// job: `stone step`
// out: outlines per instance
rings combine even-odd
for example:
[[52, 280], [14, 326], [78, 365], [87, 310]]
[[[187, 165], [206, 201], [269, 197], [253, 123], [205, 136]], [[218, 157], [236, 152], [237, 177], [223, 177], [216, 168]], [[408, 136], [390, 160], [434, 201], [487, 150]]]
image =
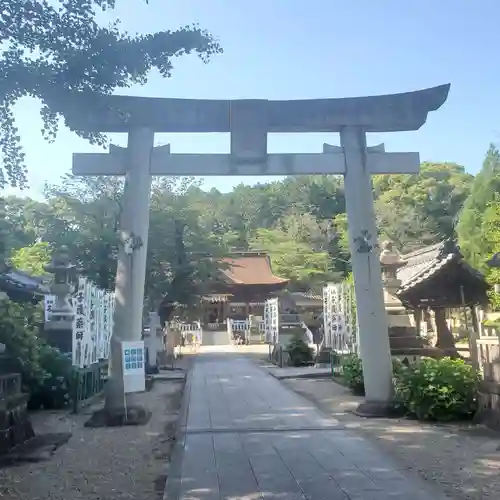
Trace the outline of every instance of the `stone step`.
[[204, 346], [231, 345], [231, 340], [229, 334], [226, 330], [218, 330], [220, 331], [212, 330], [204, 330], [203, 332], [201, 345]]
[[424, 342], [421, 338], [416, 336], [412, 337], [404, 336], [400, 337], [390, 336], [389, 341], [391, 350], [394, 349], [415, 349], [424, 347]]

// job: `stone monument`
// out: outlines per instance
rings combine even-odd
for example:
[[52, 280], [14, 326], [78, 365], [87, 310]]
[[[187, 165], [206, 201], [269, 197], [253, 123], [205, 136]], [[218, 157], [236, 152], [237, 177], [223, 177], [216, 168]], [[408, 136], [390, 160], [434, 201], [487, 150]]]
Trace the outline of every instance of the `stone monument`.
[[[438, 109], [447, 99], [449, 84], [424, 90], [399, 94], [356, 98], [285, 101], [250, 100], [200, 100], [151, 98], [120, 96], [100, 96], [89, 102], [84, 95], [75, 97], [74, 108], [65, 114], [67, 123], [73, 129], [87, 132], [128, 133], [128, 148], [111, 147], [108, 154], [75, 154], [73, 158], [73, 173], [77, 175], [126, 175], [121, 226], [123, 244], [119, 253], [116, 286], [115, 328], [112, 343], [110, 391], [105, 403], [110, 410], [122, 411], [125, 406], [119, 358], [120, 340], [140, 340], [149, 215], [151, 175], [278, 175], [335, 174], [344, 176], [352, 265], [354, 274], [360, 336], [360, 349], [365, 375], [366, 401], [358, 410], [366, 416], [385, 413], [392, 397], [392, 364], [389, 349], [387, 317], [385, 312], [373, 201], [371, 174], [386, 174], [417, 173], [419, 169], [419, 153], [386, 153], [383, 145], [367, 148], [366, 133], [373, 133], [417, 130], [426, 122], [428, 113]], [[230, 154], [172, 154], [169, 146], [153, 148], [155, 133], [231, 133]], [[268, 154], [267, 149], [267, 133], [301, 133], [324, 132], [339, 133], [341, 146], [324, 145], [322, 154]]]

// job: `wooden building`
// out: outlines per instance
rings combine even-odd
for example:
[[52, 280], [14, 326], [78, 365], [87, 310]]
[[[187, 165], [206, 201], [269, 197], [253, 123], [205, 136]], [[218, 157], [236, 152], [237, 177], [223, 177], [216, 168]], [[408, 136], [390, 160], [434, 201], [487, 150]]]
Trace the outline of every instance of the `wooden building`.
[[228, 257], [223, 259], [219, 279], [214, 281], [209, 293], [202, 297], [203, 323], [214, 327], [226, 323], [227, 318], [236, 319], [247, 319], [249, 315], [263, 316], [264, 304], [265, 300], [277, 294], [287, 286], [288, 280], [273, 275], [270, 259], [266, 252], [257, 251], [249, 252], [234, 252]]
[[477, 322], [475, 306], [487, 304], [488, 300], [487, 295], [488, 285], [483, 275], [478, 271], [465, 262], [459, 248], [454, 241], [448, 240], [441, 243], [426, 247], [401, 257], [405, 264], [397, 273], [397, 277], [402, 281], [398, 294], [399, 298], [407, 308], [414, 311], [418, 332], [422, 321], [431, 322], [430, 312], [432, 313], [438, 340], [437, 346], [446, 349], [454, 349], [454, 340], [448, 324], [449, 314], [451, 310], [459, 310], [463, 313], [464, 319], [468, 317], [473, 326], [477, 329]]
[[405, 304], [417, 308], [421, 306], [455, 308], [486, 303], [488, 286], [483, 275], [478, 271], [465, 262], [458, 246], [452, 241], [448, 240], [441, 243], [426, 247], [406, 255], [401, 255], [406, 264], [398, 272], [397, 276], [402, 282], [398, 295]]

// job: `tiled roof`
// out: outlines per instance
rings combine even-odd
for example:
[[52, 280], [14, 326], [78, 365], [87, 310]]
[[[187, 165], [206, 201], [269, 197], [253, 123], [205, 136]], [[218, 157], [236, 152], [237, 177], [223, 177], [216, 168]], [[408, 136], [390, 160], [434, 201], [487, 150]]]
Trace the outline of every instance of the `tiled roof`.
[[402, 282], [399, 293], [404, 292], [425, 281], [435, 275], [451, 262], [460, 262], [460, 265], [473, 276], [479, 280], [484, 281], [484, 277], [481, 273], [470, 266], [464, 261], [458, 246], [451, 239], [446, 241], [426, 247], [408, 254], [401, 256], [402, 260], [406, 261], [406, 265], [397, 272], [397, 276]]
[[266, 285], [276, 284], [287, 284], [288, 280], [275, 276], [272, 271], [269, 257], [266, 253], [260, 252], [240, 252], [242, 253], [234, 254], [222, 260], [228, 265], [227, 269], [222, 270], [222, 272], [228, 280], [235, 284], [242, 284], [253, 285], [262, 284]]
[[307, 291], [309, 292], [291, 292], [292, 297], [299, 299], [307, 299], [313, 301], [321, 301], [323, 300], [323, 296], [318, 294], [313, 293], [312, 291]]
[[48, 288], [44, 283], [44, 278], [32, 276], [22, 271], [12, 268], [8, 268], [4, 273], [0, 274], [0, 289], [14, 289], [27, 292], [27, 293], [42, 294], [48, 293]]

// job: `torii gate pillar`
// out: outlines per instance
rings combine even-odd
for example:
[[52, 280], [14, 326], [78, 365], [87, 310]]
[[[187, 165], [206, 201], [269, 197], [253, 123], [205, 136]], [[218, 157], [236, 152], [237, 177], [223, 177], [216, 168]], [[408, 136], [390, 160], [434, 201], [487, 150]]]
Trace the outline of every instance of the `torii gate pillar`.
[[355, 291], [359, 338], [359, 348], [363, 366], [366, 401], [358, 407], [357, 413], [362, 416], [383, 416], [389, 414], [392, 397], [392, 360], [388, 332], [388, 320], [384, 304], [381, 268], [378, 249], [376, 220], [374, 210], [371, 174], [367, 164], [367, 155], [366, 134], [362, 128], [346, 127], [340, 131], [341, 145], [345, 160], [344, 186], [346, 209], [348, 216], [348, 232]]
[[[115, 289], [115, 303], [113, 332], [110, 345], [109, 376], [106, 388], [106, 409], [112, 411], [123, 408], [125, 399], [131, 399], [130, 395], [124, 394], [121, 342], [141, 340], [148, 238], [151, 182], [149, 168], [154, 145], [154, 131], [141, 127], [129, 131], [127, 150], [112, 145], [111, 151], [120, 156], [125, 173], [125, 184], [121, 202], [120, 225], [120, 238], [122, 243], [118, 250]], [[131, 408], [131, 400], [126, 405]]]

